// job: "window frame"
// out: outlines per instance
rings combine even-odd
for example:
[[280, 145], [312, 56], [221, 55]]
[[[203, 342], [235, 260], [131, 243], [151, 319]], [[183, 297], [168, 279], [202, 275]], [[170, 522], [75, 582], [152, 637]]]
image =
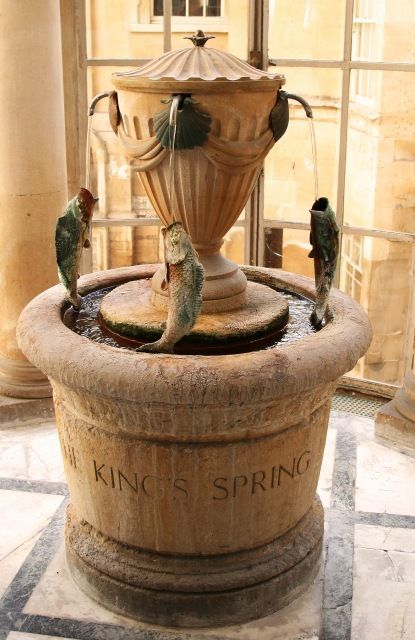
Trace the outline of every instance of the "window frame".
[[[293, 68], [338, 69], [342, 74], [340, 125], [336, 211], [337, 220], [340, 230], [340, 248], [344, 235], [380, 238], [412, 245], [410, 297], [407, 317], [405, 371], [412, 368], [415, 322], [415, 233], [388, 231], [383, 229], [354, 227], [345, 224], [344, 215], [348, 126], [349, 122], [349, 106], [352, 99], [351, 84], [352, 71], [364, 70], [371, 71], [384, 71], [415, 72], [415, 63], [356, 60], [352, 58], [352, 48], [354, 17], [354, 0], [345, 0], [345, 14], [343, 55], [341, 59], [268, 58], [268, 34], [269, 0], [250, 0], [249, 43], [249, 61], [266, 70], [270, 64], [286, 69]], [[257, 184], [246, 206], [245, 220], [237, 221], [236, 226], [243, 226], [245, 230], [247, 263], [263, 265], [264, 260], [265, 230], [271, 228], [309, 230], [311, 225], [300, 221], [271, 220], [264, 218], [264, 174], [262, 170]], [[78, 77], [78, 93], [80, 101], [85, 102], [87, 68], [95, 66], [140, 66], [149, 59], [88, 58], [86, 54], [86, 33], [85, 0], [61, 0], [61, 6], [71, 6], [78, 40], [77, 57], [73, 55], [73, 48], [64, 52], [64, 64]], [[341, 386], [361, 391], [392, 397], [398, 386], [360, 378], [342, 377]], [[136, 226], [162, 224], [157, 218], [93, 219], [93, 227]], [[76, 132], [81, 149], [85, 147], [86, 115], [81, 117], [78, 113], [76, 118], [66, 122], [67, 139], [73, 141]], [[162, 25], [152, 25], [163, 30], [164, 52], [171, 50], [171, 36], [174, 26], [171, 14], [171, 0], [164, 0], [164, 13]], [[335, 287], [340, 283], [340, 267], [335, 276]], [[84, 268], [84, 273], [93, 266], [91, 260]], [[339, 261], [343, 258], [340, 252]]]

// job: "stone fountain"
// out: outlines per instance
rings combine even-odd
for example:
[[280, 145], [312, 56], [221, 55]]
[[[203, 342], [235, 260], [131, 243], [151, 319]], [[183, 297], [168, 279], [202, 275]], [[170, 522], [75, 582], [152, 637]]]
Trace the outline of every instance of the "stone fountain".
[[[318, 571], [323, 537], [323, 510], [316, 491], [325, 442], [331, 397], [339, 377], [354, 366], [370, 344], [371, 333], [366, 315], [355, 302], [335, 289], [330, 296], [331, 319], [321, 329], [280, 345], [274, 336], [287, 325], [289, 313], [283, 291], [313, 300], [316, 292], [312, 280], [278, 270], [239, 267], [219, 254], [223, 237], [239, 216], [256, 182], [264, 157], [289, 124], [286, 94], [280, 91], [285, 78], [264, 73], [223, 52], [204, 46], [206, 39], [199, 33], [191, 47], [171, 52], [133, 72], [113, 75], [116, 91], [110, 97], [110, 121], [133, 168], [141, 173], [142, 181], [156, 211], [165, 225], [181, 219], [200, 255], [206, 274], [201, 315], [191, 334], [174, 355], [138, 353], [131, 347], [163, 332], [159, 323], [166, 317], [167, 299], [162, 284], [164, 269], [151, 266], [131, 267], [81, 277], [79, 291], [84, 297], [103, 290], [99, 321], [103, 332], [114, 340], [110, 345], [75, 332], [63, 321], [68, 305], [61, 286], [53, 287], [31, 302], [22, 314], [18, 331], [22, 351], [50, 378], [71, 501], [66, 522], [67, 562], [76, 581], [87, 594], [113, 610], [154, 623], [189, 627], [237, 623], [262, 616], [284, 606], [306, 589]], [[172, 138], [169, 123], [173, 103], [177, 108], [176, 138]]]

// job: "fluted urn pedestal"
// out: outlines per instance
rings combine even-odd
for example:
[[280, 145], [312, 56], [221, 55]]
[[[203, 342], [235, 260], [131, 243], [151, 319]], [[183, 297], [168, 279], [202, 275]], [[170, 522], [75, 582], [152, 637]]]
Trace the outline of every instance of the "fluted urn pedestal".
[[[331, 397], [338, 377], [352, 368], [368, 347], [371, 335], [367, 317], [357, 304], [338, 290], [331, 293], [331, 309], [335, 318], [320, 331], [289, 344], [231, 356], [174, 355], [139, 353], [101, 344], [72, 332], [61, 320], [66, 306], [63, 288], [57, 285], [32, 301], [21, 316], [18, 331], [21, 349], [50, 379], [53, 389], [56, 414], [70, 496], [66, 528], [66, 544], [69, 567], [76, 581], [87, 594], [113, 610], [154, 623], [192, 627], [238, 623], [270, 613], [283, 606], [305, 590], [318, 571], [323, 531], [323, 512], [316, 490], [325, 442]], [[134, 267], [84, 276], [80, 281], [80, 293], [154, 276], [154, 267]], [[248, 279], [270, 283], [312, 298], [315, 284], [309, 279], [266, 269], [244, 269]]]
[[[222, 256], [220, 252], [224, 237], [240, 215], [254, 187], [266, 155], [275, 143], [276, 136], [271, 126], [270, 115], [278, 99], [278, 91], [285, 81], [283, 76], [260, 71], [231, 55], [207, 46], [191, 46], [167, 54], [132, 72], [113, 74], [113, 81], [117, 94], [112, 97], [111, 122], [124, 152], [130, 159], [132, 168], [139, 172], [145, 190], [157, 214], [167, 227], [174, 219], [181, 221], [189, 234], [205, 269], [202, 311], [206, 313], [241, 308], [247, 301], [246, 278], [236, 264]], [[161, 287], [165, 272], [162, 268], [153, 278], [154, 306], [164, 306], [167, 292]], [[176, 133], [169, 125], [174, 97], [179, 99], [176, 115]]]

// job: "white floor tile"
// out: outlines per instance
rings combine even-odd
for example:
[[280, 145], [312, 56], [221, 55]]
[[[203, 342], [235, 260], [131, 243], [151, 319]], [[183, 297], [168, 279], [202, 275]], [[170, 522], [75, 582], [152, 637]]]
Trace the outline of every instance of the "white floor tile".
[[288, 606], [273, 615], [242, 625], [212, 630], [211, 634], [227, 640], [310, 640], [314, 638], [318, 639], [318, 631], [320, 627], [322, 600], [322, 579], [321, 574], [306, 593]]
[[26, 613], [55, 617], [68, 618], [92, 622], [119, 624], [129, 627], [133, 624], [131, 620], [112, 613], [94, 602], [80, 590], [72, 579], [67, 566], [63, 541], [59, 550], [49, 565], [26, 605], [24, 611]]
[[28, 480], [36, 480], [65, 482], [60, 448], [55, 422], [47, 422], [39, 424], [0, 430], [0, 477], [14, 478]]
[[390, 640], [412, 640], [415, 636], [415, 557], [415, 531], [397, 528], [393, 529], [361, 525], [357, 525], [355, 530], [353, 622], [353, 640], [377, 640], [384, 638]]
[[0, 539], [0, 597], [14, 577], [38, 538], [49, 522], [54, 513], [62, 501], [64, 497], [13, 491], [0, 490], [0, 510], [1, 516]]
[[359, 432], [359, 441], [357, 451], [356, 510], [372, 512], [408, 515], [415, 516], [415, 459], [393, 450], [374, 441], [373, 434], [373, 420], [365, 433]]
[[317, 490], [322, 502], [324, 508], [330, 508], [332, 485], [332, 478], [335, 452], [337, 429], [330, 428], [328, 431], [320, 476]]

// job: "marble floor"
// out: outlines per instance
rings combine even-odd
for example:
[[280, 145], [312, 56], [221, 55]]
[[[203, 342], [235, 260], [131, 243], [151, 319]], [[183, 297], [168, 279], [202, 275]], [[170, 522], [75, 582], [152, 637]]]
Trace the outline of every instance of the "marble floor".
[[332, 411], [319, 490], [326, 512], [325, 554], [320, 573], [307, 593], [278, 613], [251, 623], [237, 626], [196, 631], [161, 628], [135, 622], [109, 612], [81, 593], [70, 577], [65, 561], [62, 534], [67, 495], [55, 426], [52, 421], [2, 428], [0, 434], [0, 640], [39, 640], [59, 637], [86, 640], [309, 640], [411, 640], [415, 638], [415, 460], [375, 442], [373, 419], [339, 411]]

